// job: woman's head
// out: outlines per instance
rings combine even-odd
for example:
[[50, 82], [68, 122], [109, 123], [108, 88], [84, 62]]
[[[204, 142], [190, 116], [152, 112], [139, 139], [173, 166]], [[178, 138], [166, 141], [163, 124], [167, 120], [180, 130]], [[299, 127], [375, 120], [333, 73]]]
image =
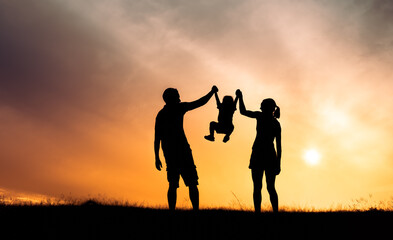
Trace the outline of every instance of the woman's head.
[[261, 104], [261, 108], [262, 112], [269, 114], [272, 114], [273, 117], [278, 118], [280, 117], [280, 109], [276, 104], [274, 100], [270, 98], [266, 98], [268, 99], [264, 99]]

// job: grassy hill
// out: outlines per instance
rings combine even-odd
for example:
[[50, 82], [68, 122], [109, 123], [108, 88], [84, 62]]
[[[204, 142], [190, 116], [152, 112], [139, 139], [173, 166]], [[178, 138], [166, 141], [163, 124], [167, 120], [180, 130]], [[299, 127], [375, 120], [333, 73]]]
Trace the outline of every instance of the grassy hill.
[[8, 236], [7, 239], [19, 239], [23, 238], [44, 239], [192, 239], [309, 239], [377, 239], [391, 237], [391, 232], [393, 220], [393, 211], [341, 212], [282, 212], [275, 214], [269, 212], [256, 215], [252, 212], [228, 210], [202, 210], [195, 212], [188, 210], [181, 210], [173, 212], [163, 209], [158, 209], [102, 205], [92, 203], [80, 206], [74, 205], [52, 206], [16, 206], [8, 205], [0, 206], [0, 239], [6, 239], [1, 236]]

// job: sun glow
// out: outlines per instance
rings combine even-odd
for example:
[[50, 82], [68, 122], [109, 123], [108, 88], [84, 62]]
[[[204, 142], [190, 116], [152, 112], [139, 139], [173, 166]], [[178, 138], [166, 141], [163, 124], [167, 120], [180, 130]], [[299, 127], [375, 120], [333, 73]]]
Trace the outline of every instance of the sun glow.
[[321, 157], [319, 152], [315, 149], [309, 149], [305, 151], [303, 157], [304, 161], [309, 165], [314, 166], [319, 164], [320, 163], [320, 159]]

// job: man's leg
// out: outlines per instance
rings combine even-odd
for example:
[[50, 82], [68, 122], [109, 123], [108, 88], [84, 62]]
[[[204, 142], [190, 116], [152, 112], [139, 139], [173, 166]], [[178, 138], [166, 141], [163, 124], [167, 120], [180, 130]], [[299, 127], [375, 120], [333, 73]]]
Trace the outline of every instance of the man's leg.
[[192, 185], [190, 186], [189, 187], [189, 194], [190, 198], [193, 208], [193, 210], [199, 210], [199, 191], [197, 185]]
[[177, 188], [179, 187], [179, 183], [180, 175], [179, 171], [175, 169], [169, 169], [171, 170], [167, 170], [167, 177], [169, 184], [169, 188], [167, 194], [168, 205], [170, 210], [175, 210], [176, 206], [177, 198]]
[[175, 210], [176, 206], [177, 196], [177, 187], [175, 186], [171, 186], [170, 184], [167, 195], [169, 208], [171, 210]]
[[183, 179], [186, 186], [189, 187], [189, 196], [194, 210], [199, 210], [199, 191], [197, 186], [198, 184], [198, 176], [195, 164], [193, 158], [191, 149], [188, 149], [187, 154], [185, 159], [187, 163], [186, 167], [181, 169], [181, 175]]

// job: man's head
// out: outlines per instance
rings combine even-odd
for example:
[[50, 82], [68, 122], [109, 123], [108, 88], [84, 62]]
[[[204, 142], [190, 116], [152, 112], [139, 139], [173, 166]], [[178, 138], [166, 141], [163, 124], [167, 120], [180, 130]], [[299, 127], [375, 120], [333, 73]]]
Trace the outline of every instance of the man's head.
[[167, 105], [170, 105], [180, 103], [180, 96], [177, 90], [178, 89], [172, 88], [168, 88], [164, 91], [163, 95], [163, 99]]

